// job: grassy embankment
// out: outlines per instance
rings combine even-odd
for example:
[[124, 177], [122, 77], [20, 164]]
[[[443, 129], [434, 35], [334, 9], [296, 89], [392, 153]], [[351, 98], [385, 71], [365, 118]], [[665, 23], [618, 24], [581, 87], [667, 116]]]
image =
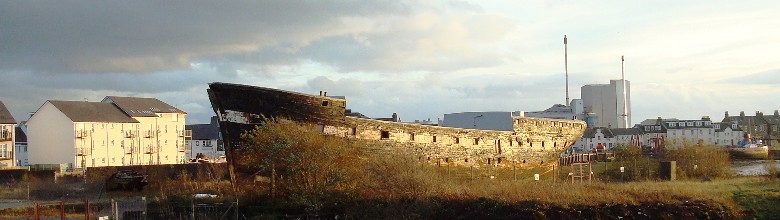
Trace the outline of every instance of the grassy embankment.
[[[241, 160], [235, 193], [228, 180], [216, 178], [224, 173], [216, 173], [203, 178], [192, 178], [182, 174], [175, 178], [155, 177], [143, 192], [124, 192], [107, 194], [113, 198], [144, 195], [161, 210], [171, 210], [182, 204], [189, 204], [193, 193], [209, 193], [221, 195], [215, 202], [229, 203], [238, 197], [243, 215], [261, 218], [283, 215], [345, 215], [357, 218], [379, 218], [383, 217], [420, 219], [441, 218], [613, 218], [620, 216], [630, 218], [672, 219], [687, 218], [774, 218], [780, 216], [773, 208], [780, 204], [780, 183], [777, 179], [777, 167], [769, 177], [750, 177], [732, 178], [728, 172], [728, 157], [712, 148], [691, 145], [674, 151], [664, 151], [661, 157], [678, 161], [678, 181], [666, 182], [656, 179], [659, 158], [646, 158], [630, 147], [618, 152], [615, 161], [606, 163], [602, 162], [593, 164], [594, 179], [592, 183], [570, 183], [568, 167], [552, 169], [552, 164], [512, 164], [501, 167], [488, 166], [464, 167], [451, 166], [446, 163], [436, 166], [413, 155], [398, 153], [384, 156], [368, 155], [366, 144], [322, 135], [309, 126], [281, 122], [270, 124], [244, 136], [255, 145], [246, 149]], [[541, 181], [532, 180], [535, 173], [541, 174]], [[257, 182], [252, 174], [256, 173], [264, 177]], [[0, 213], [0, 218], [14, 211], [6, 210]], [[626, 168], [624, 173], [619, 172], [620, 165]]]

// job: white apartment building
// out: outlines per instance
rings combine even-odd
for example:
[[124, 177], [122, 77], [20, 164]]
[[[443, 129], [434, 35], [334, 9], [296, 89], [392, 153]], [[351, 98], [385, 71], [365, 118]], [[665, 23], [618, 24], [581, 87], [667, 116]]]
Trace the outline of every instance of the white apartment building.
[[706, 116], [699, 120], [687, 120], [663, 121], [667, 129], [666, 146], [676, 146], [691, 145], [700, 143], [706, 145], [715, 145], [715, 130], [711, 121], [710, 118]]
[[16, 122], [8, 110], [2, 102], [0, 102], [0, 169], [9, 168], [15, 167], [16, 160], [14, 151], [15, 145], [15, 126]]
[[138, 131], [141, 138], [138, 138], [138, 144], [144, 152], [152, 155], [148, 162], [142, 161], [142, 164], [167, 164], [186, 163], [186, 151], [185, 142], [186, 138], [191, 136], [191, 132], [185, 129], [185, 121], [186, 113], [155, 98], [149, 98], [127, 97], [107, 96], [102, 102], [107, 103], [112, 103], [128, 115], [140, 123]]
[[184, 119], [185, 113], [156, 99], [148, 98], [116, 97], [105, 97], [104, 102], [62, 101], [48, 100], [30, 118], [26, 124], [28, 132], [28, 159], [30, 164], [67, 164], [74, 170], [80, 170], [88, 167], [184, 163]]
[[[594, 84], [586, 85], [581, 87], [581, 93], [585, 120], [589, 127], [625, 128], [631, 125], [630, 117], [631, 115], [630, 82], [626, 80], [625, 85], [626, 102], [624, 102], [623, 94], [623, 80], [610, 80], [610, 84]], [[624, 103], [627, 105], [624, 107]]]
[[744, 138], [745, 132], [739, 127], [737, 123], [727, 122], [722, 122], [718, 123], [713, 123], [713, 127], [715, 131], [715, 145], [722, 146], [738, 146], [739, 142], [745, 139]]
[[604, 150], [608, 151], [617, 146], [624, 146], [639, 145], [642, 141], [642, 133], [639, 128], [613, 128], [600, 127], [596, 128], [587, 128], [581, 138], [573, 145], [573, 150], [581, 152], [591, 152], [600, 145], [604, 146]]
[[192, 131], [192, 138], [186, 141], [187, 145], [187, 158], [191, 159], [195, 158], [199, 153], [210, 159], [211, 162], [225, 162], [225, 150], [220, 133], [217, 116], [213, 116], [209, 124], [198, 124], [186, 125], [186, 129]]

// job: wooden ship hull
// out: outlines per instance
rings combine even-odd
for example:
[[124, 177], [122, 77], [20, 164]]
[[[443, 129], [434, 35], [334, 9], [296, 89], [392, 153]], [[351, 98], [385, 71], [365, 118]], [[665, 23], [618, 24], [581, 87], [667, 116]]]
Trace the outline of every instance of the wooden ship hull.
[[489, 164], [502, 165], [513, 163], [536, 163], [555, 162], [561, 153], [572, 145], [583, 133], [586, 126], [583, 121], [533, 118], [512, 116], [513, 129], [509, 131], [502, 131], [456, 128], [388, 121], [348, 116], [346, 106], [346, 100], [319, 95], [312, 95], [269, 88], [227, 83], [210, 83], [208, 93], [212, 106], [219, 119], [222, 136], [230, 159], [231, 154], [242, 147], [240, 135], [252, 129], [266, 118], [283, 118], [304, 123], [314, 124], [324, 134], [353, 139], [368, 140], [373, 152], [403, 151], [434, 162], [443, 162], [459, 165]]

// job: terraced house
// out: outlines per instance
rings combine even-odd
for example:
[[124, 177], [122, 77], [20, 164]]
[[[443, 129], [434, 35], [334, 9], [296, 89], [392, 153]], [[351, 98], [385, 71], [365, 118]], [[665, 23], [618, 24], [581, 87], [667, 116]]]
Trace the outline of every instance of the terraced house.
[[15, 138], [15, 126], [16, 122], [4, 104], [0, 100], [0, 169], [14, 167], [16, 160], [14, 156]]
[[89, 167], [108, 166], [166, 164], [185, 163], [184, 140], [185, 136], [184, 125], [186, 113], [154, 98], [119, 97], [109, 96], [101, 102], [69, 101], [48, 100], [30, 118], [27, 123], [28, 150], [29, 164], [67, 164], [74, 172]]

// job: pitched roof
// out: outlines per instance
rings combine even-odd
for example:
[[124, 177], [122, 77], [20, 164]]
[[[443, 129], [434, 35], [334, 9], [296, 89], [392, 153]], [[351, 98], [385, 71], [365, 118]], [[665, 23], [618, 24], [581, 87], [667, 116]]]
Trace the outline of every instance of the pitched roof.
[[20, 127], [16, 127], [15, 130], [15, 142], [19, 143], [20, 142], [27, 142], [27, 137], [22, 128]]
[[633, 135], [641, 135], [642, 133], [640, 129], [635, 127], [633, 128], [615, 128], [611, 129], [612, 133], [616, 136]]
[[585, 138], [595, 138], [595, 135], [599, 129], [601, 132], [604, 136], [606, 138], [610, 138], [614, 137], [614, 136], [610, 128], [602, 127], [595, 127], [591, 128], [586, 128], [584, 132], [582, 137]]
[[119, 109], [111, 103], [76, 101], [67, 101], [49, 100], [48, 102], [52, 104], [74, 122], [104, 122], [127, 123], [139, 123], [138, 121], [125, 114]]
[[14, 119], [8, 110], [2, 102], [1, 100], [0, 102], [0, 124], [14, 124], [16, 123]]
[[112, 96], [108, 96], [102, 101], [113, 103], [129, 116], [134, 117], [157, 117], [156, 113], [179, 113], [186, 114], [186, 112], [180, 110], [174, 107], [155, 98], [124, 97]]
[[192, 131], [192, 140], [220, 140], [220, 136], [219, 131], [220, 133], [218, 122], [216, 116], [213, 116], [211, 119], [210, 124], [197, 124], [185, 125], [185, 129]]
[[195, 140], [218, 140], [220, 139], [219, 134], [219, 129], [216, 125], [208, 124], [194, 124], [190, 125], [186, 125], [185, 128], [192, 131], [192, 139]]

